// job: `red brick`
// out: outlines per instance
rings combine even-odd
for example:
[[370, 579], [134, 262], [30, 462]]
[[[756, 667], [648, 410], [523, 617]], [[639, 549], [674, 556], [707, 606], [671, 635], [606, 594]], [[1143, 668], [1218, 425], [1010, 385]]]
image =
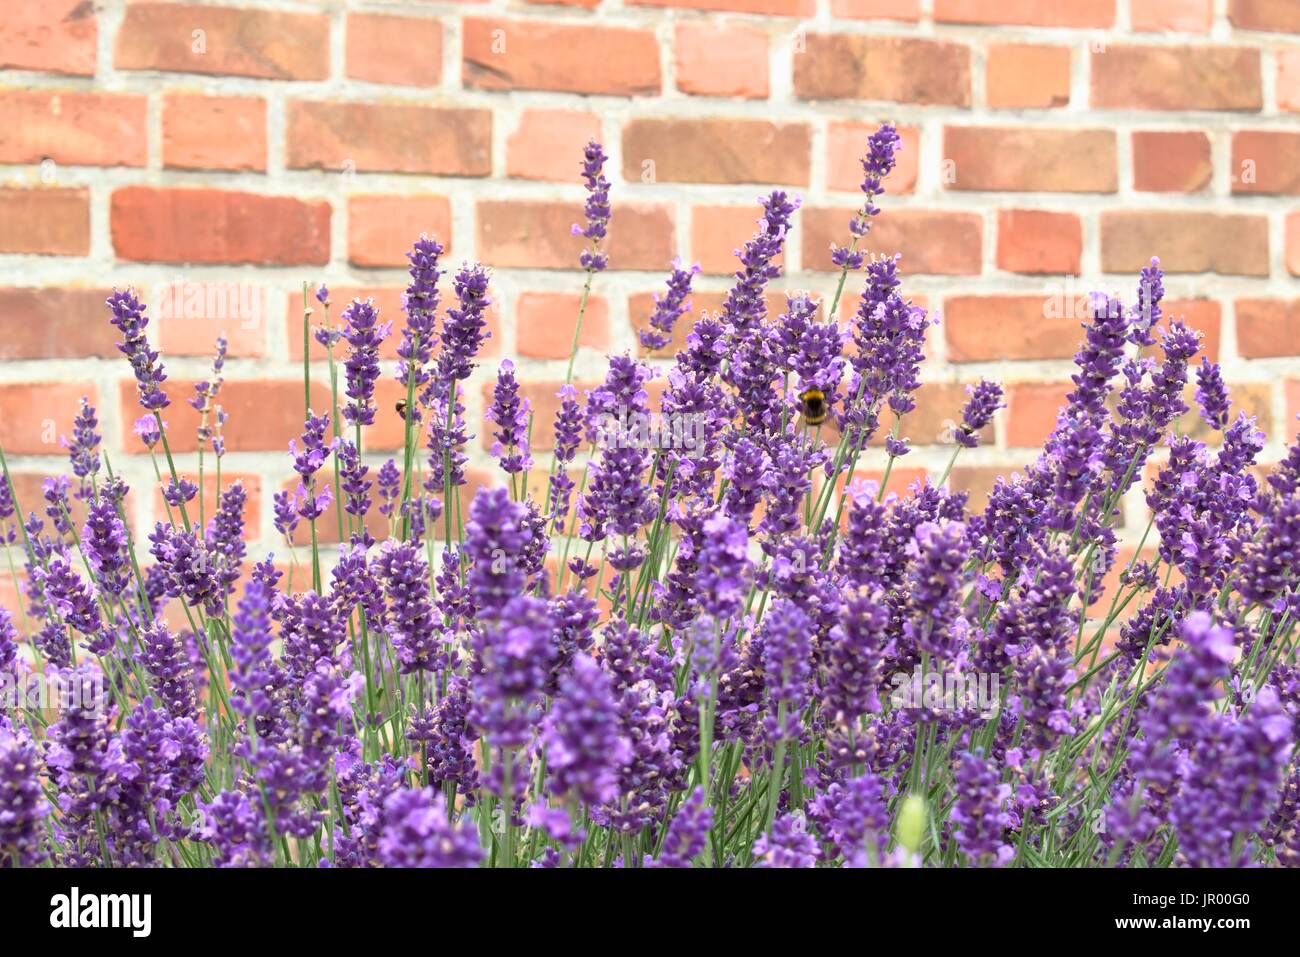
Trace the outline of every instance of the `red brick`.
[[168, 92], [164, 98], [163, 127], [163, 165], [171, 168], [246, 171], [265, 171], [267, 159], [267, 116], [265, 100], [259, 97], [211, 96]]
[[463, 62], [461, 79], [467, 88], [498, 90], [529, 89], [576, 93], [640, 96], [659, 94], [662, 85], [657, 41], [652, 31], [582, 25], [565, 25], [536, 21], [465, 18], [462, 29]]
[[90, 383], [44, 381], [32, 383], [0, 383], [0, 446], [7, 455], [64, 455], [58, 439], [72, 434], [73, 420], [79, 410], [81, 397], [87, 396], [92, 405], [99, 406], [95, 386]]
[[1166, 319], [1179, 318], [1188, 326], [1201, 334], [1201, 345], [1199, 355], [1204, 355], [1212, 361], [1218, 361], [1220, 357], [1222, 310], [1218, 301], [1207, 299], [1177, 299], [1164, 301], [1161, 305], [1163, 315]]
[[986, 83], [986, 98], [988, 106], [995, 108], [1037, 109], [1066, 106], [1070, 98], [1071, 51], [1068, 47], [1024, 44], [999, 44], [990, 46], [987, 52]]
[[451, 255], [451, 216], [450, 203], [446, 197], [434, 195], [354, 195], [348, 197], [348, 261], [354, 265], [364, 267], [409, 267], [407, 254], [422, 234], [435, 238], [444, 246], [444, 255]]
[[245, 282], [178, 280], [156, 286], [157, 304], [155, 315], [159, 345], [165, 355], [189, 355], [207, 357], [214, 355], [216, 338], [223, 335], [227, 340], [228, 354], [232, 357], [262, 357], [267, 353], [267, 331], [272, 307], [270, 291], [262, 286]]
[[304, 201], [296, 198], [206, 189], [179, 189], [132, 186], [115, 190], [111, 199], [111, 230], [114, 249], [120, 258], [139, 261], [279, 265], [324, 264], [329, 260], [330, 206], [325, 201]]
[[882, 19], [914, 22], [918, 20], [920, 15], [920, 0], [832, 0], [831, 9], [832, 16], [836, 18], [859, 19]]
[[[921, 384], [916, 393], [916, 408], [901, 418], [900, 435], [910, 440], [913, 445], [929, 445], [952, 444], [951, 434], [955, 424], [961, 420], [961, 410], [969, 398], [965, 384], [954, 382], [929, 382]], [[893, 414], [887, 411], [882, 414], [882, 427], [871, 440], [871, 445], [877, 447], [883, 446], [892, 426]], [[980, 432], [981, 444], [991, 444], [994, 439], [994, 430], [991, 424]]]
[[419, 86], [435, 86], [440, 82], [442, 71], [442, 26], [436, 19], [349, 12], [347, 17], [346, 72], [350, 78], [384, 84]]
[[[982, 220], [978, 213], [930, 210], [907, 208], [893, 210], [877, 219], [860, 248], [870, 252], [889, 254], [901, 252], [900, 270], [905, 274], [975, 275], [982, 269]], [[803, 211], [802, 263], [805, 269], [839, 272], [830, 260], [830, 244], [845, 245], [849, 240], [848, 223], [854, 213], [850, 209], [810, 208]]]
[[1233, 26], [1239, 29], [1280, 32], [1285, 33], [1300, 33], [1300, 9], [1290, 0], [1229, 0], [1228, 17]]
[[572, 183], [576, 181], [581, 167], [584, 148], [589, 141], [602, 139], [600, 116], [589, 112], [540, 108], [523, 110], [517, 128], [507, 137], [507, 175], [516, 178]]
[[1239, 131], [1233, 134], [1232, 149], [1232, 189], [1233, 193], [1300, 194], [1300, 133], [1277, 131]]
[[1113, 130], [1023, 128], [1005, 127], [967, 127], [947, 125], [944, 129], [945, 180], [952, 178], [948, 188], [960, 190], [1083, 192], [1110, 193], [1117, 190], [1116, 136]]
[[[763, 211], [755, 203], [741, 206], [693, 206], [689, 259], [700, 264], [702, 271], [707, 274], [731, 275], [740, 267], [735, 252], [756, 233]], [[785, 258], [782, 254], [775, 262], [782, 264]]]
[[[220, 404], [229, 416], [222, 432], [230, 452], [263, 451], [286, 452], [288, 440], [300, 437], [304, 418], [304, 396], [302, 380], [245, 380], [227, 379], [221, 389]], [[169, 445], [174, 453], [196, 451], [199, 414], [187, 402], [194, 394], [194, 382], [169, 379], [163, 386], [172, 403], [163, 412]], [[133, 431], [134, 419], [142, 415], [137, 400], [138, 395], [134, 379], [119, 382], [119, 400], [121, 404], [121, 441], [128, 452], [139, 453], [146, 450]], [[329, 409], [330, 395], [328, 387], [319, 383], [312, 383], [312, 409], [322, 411]]]
[[1103, 271], [1136, 273], [1146, 265], [1151, 256], [1159, 256], [1165, 272], [1205, 272], [1265, 277], [1269, 272], [1268, 223], [1264, 215], [1154, 210], [1106, 210], [1101, 213], [1101, 254]]
[[1237, 350], [1243, 358], [1262, 358], [1300, 355], [1300, 300], [1238, 299], [1235, 303]]
[[949, 22], [979, 24], [1007, 24], [1049, 27], [1104, 28], [1113, 26], [1115, 21], [1115, 0], [999, 0], [995, 4], [984, 0], [935, 0], [934, 15], [936, 22]]
[[669, 7], [700, 10], [751, 13], [778, 16], [810, 16], [815, 10], [815, 0], [629, 0], [630, 6]]
[[767, 31], [755, 27], [706, 21], [693, 21], [678, 24], [675, 31], [676, 85], [684, 93], [707, 96], [762, 99], [769, 95], [769, 49]]
[[119, 70], [147, 70], [243, 76], [286, 80], [324, 80], [329, 75], [329, 20], [326, 14], [296, 13], [193, 4], [138, 2], [129, 4], [118, 34], [114, 62]]
[[485, 176], [491, 172], [491, 113], [483, 109], [444, 108], [406, 103], [361, 103], [293, 101], [288, 104], [287, 165], [293, 169], [315, 168], [364, 172], [389, 172], [460, 176]]
[[972, 511], [980, 511], [986, 506], [989, 495], [994, 488], [999, 477], [1009, 477], [1013, 470], [1007, 467], [995, 466], [971, 466], [955, 465], [951, 471], [948, 483], [949, 490], [966, 492], [968, 496], [968, 505]]
[[[864, 174], [860, 160], [866, 151], [868, 137], [879, 128], [879, 124], [844, 121], [832, 121], [827, 128], [826, 184], [828, 189], [859, 193]], [[920, 152], [920, 130], [914, 126], [904, 126], [897, 129], [902, 141], [896, 156], [896, 168], [882, 181], [886, 195], [912, 193], [916, 183]]]
[[[516, 303], [516, 352], [523, 357], [546, 359], [567, 359], [571, 354], [574, 330], [581, 302], [581, 294], [558, 292], [525, 292], [520, 294]], [[579, 346], [606, 353], [610, 350], [610, 324], [608, 304], [604, 298], [592, 295], [588, 300], [579, 337]]]
[[1277, 62], [1276, 87], [1278, 105], [1280, 109], [1292, 112], [1300, 112], [1300, 47], [1290, 49], [1279, 49], [1274, 52]]
[[0, 253], [23, 253], [82, 256], [89, 254], [90, 236], [89, 192], [84, 188], [0, 188]]
[[1288, 213], [1285, 223], [1285, 261], [1288, 272], [1293, 275], [1300, 275], [1300, 211]]
[[144, 96], [67, 91], [21, 90], [0, 91], [0, 163], [35, 164], [47, 158], [59, 164], [106, 166], [144, 166], [147, 158], [146, 131], [146, 100]]
[[[206, 466], [201, 491], [205, 516], [210, 518], [220, 505], [221, 493], [228, 490], [238, 482], [242, 486], [246, 496], [244, 507], [241, 514], [244, 523], [242, 538], [246, 541], [254, 541], [261, 537], [260, 521], [261, 507], [261, 477], [255, 474], [234, 472], [229, 474], [223, 469], [219, 486], [209, 458]], [[154, 484], [152, 508], [156, 521], [164, 521], [168, 513], [168, 507], [162, 496], [162, 484]], [[200, 512], [198, 495], [185, 506], [191, 521], [197, 523]], [[178, 469], [178, 476], [198, 485], [198, 472]], [[172, 441], [171, 428], [167, 440]], [[172, 514], [179, 516], [179, 512], [174, 510]]]
[[0, 359], [56, 359], [90, 357], [112, 358], [120, 355], [115, 345], [119, 337], [117, 331], [107, 320], [108, 312], [105, 303], [109, 289], [51, 287], [47, 288], [0, 288]]
[[1012, 272], [1034, 274], [1079, 274], [1082, 249], [1082, 224], [1076, 214], [1020, 209], [1005, 209], [998, 212], [997, 268]]
[[1202, 131], [1134, 131], [1133, 139], [1134, 188], [1141, 191], [1166, 192], [1198, 192], [1209, 185], [1213, 171], [1210, 138]]
[[808, 126], [801, 123], [776, 123], [763, 120], [663, 118], [631, 119], [623, 129], [623, 175], [629, 181], [712, 183], [775, 183], [806, 186], [809, 181], [811, 134]]
[[1130, 18], [1133, 29], [1137, 31], [1168, 31], [1192, 33], [1208, 33], [1213, 23], [1213, 0], [1131, 0]]
[[21, 69], [63, 74], [89, 76], [95, 72], [97, 47], [97, 20], [95, 7], [84, 0], [49, 0], [39, 3], [19, 1], [5, 4], [3, 21], [0, 25], [0, 69]]
[[[549, 201], [480, 200], [477, 206], [477, 252], [486, 264], [506, 268], [576, 269], [585, 240], [572, 235], [571, 226], [582, 219], [581, 204]], [[625, 203], [619, 206], [612, 221], [606, 246], [610, 253], [610, 269], [663, 270], [671, 262], [675, 249], [673, 218], [669, 207], [662, 205], [634, 205]]]
[[806, 52], [794, 55], [794, 88], [796, 95], [804, 99], [854, 99], [968, 107], [971, 102], [971, 51], [966, 45], [947, 41], [905, 37], [873, 37], [857, 34], [808, 34], [805, 39]]
[[1064, 359], [1074, 356], [1079, 344], [1081, 320], [1072, 315], [1072, 309], [1060, 309], [1060, 303], [1042, 295], [970, 295], [948, 297], [944, 303], [942, 328], [947, 341], [947, 356], [950, 362], [997, 361], [1028, 359]]
[[1103, 109], [1258, 111], [1262, 105], [1260, 55], [1258, 49], [1220, 46], [1108, 46], [1103, 51], [1093, 52], [1091, 58], [1091, 106]]
[[1067, 393], [1073, 388], [1070, 382], [1051, 383], [1025, 383], [1013, 384], [1007, 388], [1007, 415], [1005, 436], [1007, 447], [1040, 447], [1054, 427], [1059, 409], [1065, 404]]

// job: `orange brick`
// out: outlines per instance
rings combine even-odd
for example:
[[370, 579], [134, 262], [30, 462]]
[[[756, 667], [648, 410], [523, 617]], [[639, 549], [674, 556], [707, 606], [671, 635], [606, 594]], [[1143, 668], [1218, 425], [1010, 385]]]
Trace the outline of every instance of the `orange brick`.
[[1262, 105], [1262, 97], [1259, 49], [1219, 46], [1138, 46], [1106, 45], [1105, 50], [1091, 53], [1091, 106], [1105, 109], [1258, 111]]
[[1202, 190], [1210, 184], [1213, 170], [1209, 137], [1201, 131], [1134, 131], [1133, 139], [1134, 188], [1143, 191], [1170, 192], [1194, 192]]
[[266, 169], [267, 143], [266, 101], [258, 97], [205, 96], [168, 92], [164, 99], [163, 126], [163, 162], [165, 166], [186, 169], [241, 170], [262, 171]]
[[998, 211], [997, 268], [1012, 272], [1034, 274], [1079, 274], [1082, 249], [1082, 223], [1075, 214], [1035, 210], [1012, 209]]
[[1060, 304], [1043, 295], [972, 295], [948, 297], [944, 303], [943, 328], [947, 343], [948, 359], [953, 362], [998, 361], [1025, 359], [1065, 359], [1074, 355], [1079, 345], [1081, 319], [1070, 315], [1071, 310], [1059, 308]]
[[0, 92], [0, 163], [37, 164], [48, 158], [58, 164], [105, 166], [143, 166], [147, 158], [146, 131], [146, 100], [144, 96], [85, 92], [12, 89]]
[[809, 181], [811, 134], [808, 126], [801, 123], [776, 123], [763, 120], [682, 118], [676, 119], [646, 118], [630, 120], [623, 129], [623, 174], [628, 181], [708, 183], [774, 183], [806, 186]]
[[1268, 225], [1264, 215], [1156, 210], [1106, 210], [1101, 213], [1101, 235], [1102, 267], [1104, 271], [1136, 274], [1153, 255], [1159, 256], [1165, 272], [1213, 272], [1236, 275], [1263, 276], [1269, 272]]
[[1280, 49], [1276, 50], [1277, 70], [1277, 97], [1279, 109], [1300, 113], [1300, 48], [1294, 49]]
[[442, 70], [442, 26], [436, 19], [349, 12], [347, 18], [346, 73], [351, 78], [384, 84], [419, 86], [435, 86], [440, 82]]
[[26, 454], [60, 456], [64, 454], [59, 443], [59, 437], [72, 435], [73, 419], [79, 410], [81, 397], [86, 396], [92, 405], [99, 407], [97, 388], [90, 383], [41, 381], [33, 383], [0, 383], [0, 446], [7, 455]]
[[[581, 294], [560, 292], [523, 292], [518, 298], [516, 305], [516, 352], [523, 357], [546, 359], [566, 359], [571, 355], [574, 331], [581, 302]], [[588, 300], [579, 337], [579, 347], [608, 353], [610, 346], [610, 323], [608, 303], [603, 297], [592, 295]]]
[[1116, 137], [1114, 131], [1101, 129], [1055, 129], [999, 127], [966, 127], [947, 125], [944, 129], [945, 186], [958, 190], [1084, 192], [1111, 193], [1117, 190]]
[[165, 355], [210, 356], [214, 354], [216, 337], [224, 335], [228, 343], [228, 354], [232, 357], [261, 357], [267, 353], [267, 332], [272, 308], [270, 290], [254, 283], [193, 280], [178, 280], [173, 282], [160, 284], [156, 314], [159, 344]]
[[[703, 273], [726, 275], [734, 273], [740, 266], [735, 254], [756, 232], [762, 215], [762, 209], [753, 203], [742, 206], [693, 206], [689, 260], [699, 262]], [[776, 258], [777, 264], [784, 264], [784, 253]]]
[[1251, 193], [1300, 195], [1300, 133], [1277, 131], [1239, 131], [1233, 134], [1232, 149], [1232, 192], [1237, 193]]
[[52, 359], [90, 357], [113, 358], [121, 355], [115, 346], [120, 336], [108, 321], [108, 312], [105, 301], [111, 290], [53, 287], [49, 288], [0, 288], [0, 359]]
[[324, 80], [329, 74], [329, 20], [326, 14], [296, 13], [183, 3], [134, 2], [127, 6], [125, 17], [118, 32], [114, 60], [117, 69], [232, 75], [285, 80]]
[[[582, 220], [582, 206], [576, 203], [514, 200], [479, 200], [477, 207], [477, 251], [484, 263], [505, 268], [579, 269], [578, 258], [586, 240], [572, 235], [571, 227]], [[610, 227], [607, 245], [611, 269], [662, 270], [671, 262], [675, 249], [674, 227], [670, 208], [662, 205], [636, 205], [624, 203], [618, 207]]]
[[83, 188], [0, 188], [0, 253], [31, 253], [35, 254], [83, 256], [89, 254], [90, 238], [89, 192]]
[[1288, 272], [1292, 275], [1300, 275], [1300, 211], [1288, 213], [1285, 223], [1285, 261]]
[[725, 24], [714, 21], [693, 21], [678, 24], [675, 31], [676, 87], [684, 93], [707, 96], [763, 99], [769, 95], [769, 51], [767, 34], [763, 29], [737, 24]]
[[990, 3], [985, 0], [935, 0], [934, 17], [936, 21], [975, 24], [1007, 24], [1048, 27], [1105, 28], [1113, 26], [1115, 21], [1115, 0], [1000, 0], [996, 3]]
[[640, 96], [659, 94], [662, 85], [657, 41], [652, 31], [583, 25], [565, 25], [536, 21], [508, 20], [466, 17], [462, 25], [462, 81], [466, 87], [492, 90], [529, 89], [576, 93]]
[[354, 265], [364, 267], [409, 267], [407, 253], [423, 233], [435, 238], [444, 246], [444, 256], [451, 256], [451, 218], [450, 203], [446, 197], [434, 195], [356, 195], [348, 197], [348, 260]]
[[1229, 0], [1228, 17], [1233, 26], [1238, 29], [1293, 33], [1300, 32], [1300, 9], [1287, 0]]
[[[237, 483], [243, 487], [246, 497], [242, 515], [244, 525], [242, 537], [245, 541], [252, 541], [261, 537], [260, 523], [261, 505], [261, 478], [257, 474], [222, 471], [220, 486], [209, 460], [200, 489], [206, 517], [210, 519], [220, 505], [221, 494]], [[163, 484], [155, 484], [153, 495], [153, 515], [156, 521], [166, 521], [168, 507], [162, 496]], [[197, 523], [199, 514], [199, 495], [185, 506], [192, 521]], [[178, 469], [178, 474], [182, 479], [198, 484], [198, 473]]]
[[1054, 427], [1059, 409], [1066, 403], [1066, 395], [1072, 388], [1071, 383], [1020, 383], [1009, 386], [1007, 390], [1007, 411], [1006, 442], [1009, 447], [1040, 447]]
[[[861, 164], [868, 138], [879, 128], [879, 124], [844, 121], [833, 121], [828, 125], [827, 138], [826, 177], [828, 189], [859, 193], [864, 174]], [[920, 151], [920, 131], [916, 127], [904, 126], [897, 129], [902, 142], [895, 155], [896, 167], [882, 182], [886, 195], [911, 193], [915, 189]]]
[[491, 112], [481, 109], [446, 108], [407, 103], [374, 103], [291, 101], [287, 107], [287, 166], [292, 169], [326, 169], [344, 171], [413, 173], [456, 176], [485, 176], [491, 172]]
[[120, 258], [140, 261], [210, 263], [244, 263], [270, 265], [323, 264], [328, 261], [330, 208], [326, 202], [306, 202], [296, 198], [206, 189], [178, 189], [131, 186], [118, 189], [112, 194], [110, 217], [113, 246]]
[[549, 109], [527, 109], [522, 112], [517, 128], [507, 137], [507, 175], [516, 178], [572, 183], [577, 181], [581, 167], [584, 147], [589, 141], [601, 139], [601, 121], [595, 113]]
[[630, 0], [630, 6], [664, 7], [729, 12], [738, 12], [790, 17], [811, 15], [815, 8], [815, 0]]
[[986, 95], [988, 105], [993, 108], [1046, 108], [1064, 106], [1069, 103], [1071, 53], [1069, 47], [1025, 44], [1000, 44], [991, 46], [987, 52]]
[[1139, 31], [1168, 31], [1194, 33], [1208, 33], [1213, 23], [1213, 0], [1131, 0], [1130, 17], [1133, 29]]
[[837, 99], [877, 100], [934, 105], [969, 107], [971, 100], [971, 68], [969, 47], [961, 43], [909, 37], [873, 37], [857, 34], [808, 34], [805, 39], [806, 51], [794, 57], [794, 91], [800, 98], [812, 100]]
[[1219, 302], [1209, 299], [1174, 299], [1165, 301], [1160, 305], [1165, 319], [1179, 318], [1189, 327], [1201, 334], [1201, 345], [1199, 355], [1204, 355], [1212, 361], [1218, 361], [1220, 357], [1222, 310]]
[[[904, 274], [973, 275], [980, 273], [982, 262], [982, 222], [979, 214], [975, 213], [908, 208], [893, 210], [877, 219], [860, 248], [869, 252], [890, 254], [902, 252], [900, 268]], [[853, 215], [853, 209], [810, 208], [803, 211], [802, 261], [805, 269], [839, 272], [830, 259], [830, 244], [846, 245], [849, 241], [848, 224]]]
[[1235, 305], [1238, 354], [1245, 358], [1261, 358], [1300, 355], [1300, 300], [1237, 299]]
[[63, 74], [89, 76], [94, 74], [97, 57], [97, 18], [95, 8], [81, 0], [50, 0], [42, 3], [10, 3], [5, 6], [3, 26], [0, 26], [0, 69], [21, 69]]
[[920, 15], [920, 0], [832, 0], [831, 11], [835, 18], [862, 19], [882, 19], [914, 22], [918, 20]]

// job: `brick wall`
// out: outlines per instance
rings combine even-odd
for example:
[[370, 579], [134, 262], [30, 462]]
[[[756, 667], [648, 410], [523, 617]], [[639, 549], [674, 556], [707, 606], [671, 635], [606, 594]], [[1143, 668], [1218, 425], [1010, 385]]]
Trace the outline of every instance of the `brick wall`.
[[[953, 480], [981, 494], [995, 474], [1026, 462], [1049, 428], [1069, 375], [1082, 297], [1092, 288], [1131, 295], [1149, 255], [1163, 257], [1172, 311], [1186, 314], [1272, 439], [1266, 456], [1276, 460], [1300, 406], [1300, 0], [595, 0], [473, 3], [258, 0], [220, 5], [92, 0], [0, 0], [0, 436], [31, 507], [83, 393], [99, 406], [108, 456], [138, 489], [134, 517], [144, 530], [158, 508], [150, 463], [128, 431], [137, 407], [102, 304], [111, 284], [146, 290], [176, 399], [167, 416], [183, 468], [194, 467], [193, 416], [184, 401], [220, 331], [232, 340], [222, 403], [231, 414], [225, 473], [246, 478], [255, 531], [270, 540], [270, 497], [291, 475], [283, 447], [301, 423], [301, 282], [329, 282], [336, 302], [364, 293], [396, 320], [406, 247], [424, 229], [448, 243], [452, 262], [475, 257], [495, 268], [492, 355], [516, 356], [543, 424], [564, 369], [577, 301], [578, 155], [592, 135], [607, 144], [614, 189], [611, 271], [598, 278], [577, 367], [580, 382], [601, 374], [605, 354], [627, 350], [673, 255], [701, 262], [696, 308], [716, 307], [765, 185], [782, 184], [804, 197], [780, 287], [830, 291], [829, 243], [844, 240], [860, 177], [857, 161], [872, 123], [897, 120], [907, 145], [869, 247], [902, 252], [908, 291], [940, 313], [920, 404], [903, 429], [917, 445], [902, 476], [939, 472], [948, 455], [938, 438], [964, 398], [961, 384], [987, 374], [1007, 383], [1010, 403], [989, 446], [964, 454]], [[396, 416], [372, 428], [367, 447], [378, 462], [401, 440]], [[469, 413], [481, 419], [482, 389], [474, 388]]]

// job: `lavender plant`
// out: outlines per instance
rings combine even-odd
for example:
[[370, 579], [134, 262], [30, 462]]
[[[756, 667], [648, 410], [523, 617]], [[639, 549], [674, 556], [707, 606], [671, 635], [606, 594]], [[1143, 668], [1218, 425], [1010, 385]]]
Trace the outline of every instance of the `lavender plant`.
[[[478, 365], [491, 277], [478, 263], [459, 267], [444, 308], [437, 240], [414, 242], [395, 375], [406, 388], [403, 452], [392, 460], [368, 461], [363, 431], [388, 412], [374, 401], [382, 344], [394, 327], [369, 301], [346, 305], [340, 330], [319, 329], [335, 385], [329, 410], [305, 409], [301, 435], [288, 449], [298, 486], [274, 499], [275, 526], [290, 549], [287, 577], [272, 555], [245, 556], [242, 486], [223, 487], [210, 519], [199, 488], [178, 475], [167, 443], [163, 361], [148, 345], [146, 308], [129, 289], [107, 301], [139, 390], [138, 433], [166, 462], [158, 477], [168, 514], [142, 547], [127, 522], [128, 489], [99, 450], [95, 411], [83, 402], [68, 449], [72, 476], [47, 482], [43, 515], [23, 510], [1, 451], [0, 542], [25, 572], [25, 617], [0, 613], [0, 866], [573, 867], [1291, 866], [1300, 862], [1300, 675], [1294, 638], [1300, 606], [1300, 439], [1267, 476], [1255, 461], [1265, 440], [1248, 417], [1230, 418], [1230, 393], [1216, 364], [1196, 368], [1195, 397], [1218, 451], [1178, 431], [1198, 336], [1160, 310], [1163, 277], [1156, 259], [1142, 274], [1134, 306], [1098, 296], [1084, 325], [1072, 390], [1041, 453], [975, 508], [945, 480], [1002, 406], [1002, 388], [988, 379], [971, 386], [942, 479], [890, 489], [892, 465], [910, 451], [901, 418], [914, 409], [930, 314], [901, 293], [904, 260], [860, 251], [901, 145], [887, 124], [867, 144], [862, 205], [847, 224], [833, 299], [792, 294], [775, 317], [766, 302], [799, 201], [777, 191], [762, 199], [758, 232], [739, 250], [735, 281], [718, 315], [701, 314], [674, 356], [612, 356], [604, 382], [583, 392], [566, 377], [547, 454], [509, 359], [499, 362], [488, 416], [501, 483], [467, 495], [463, 387]], [[608, 262], [612, 216], [602, 148], [584, 149], [583, 302]], [[671, 343], [698, 269], [675, 262], [639, 343], [652, 355]], [[220, 475], [224, 341], [194, 403]], [[1151, 521], [1133, 558], [1120, 564], [1120, 503], [1148, 474]], [[51, 712], [14, 691], [36, 679], [69, 693]], [[338, 524], [338, 554], [320, 546], [318, 522]], [[530, 489], [530, 467], [546, 454], [550, 481]], [[842, 294], [862, 286], [857, 308], [841, 315]], [[877, 484], [854, 480], [862, 465], [884, 474]], [[73, 522], [70, 488], [87, 516]]]

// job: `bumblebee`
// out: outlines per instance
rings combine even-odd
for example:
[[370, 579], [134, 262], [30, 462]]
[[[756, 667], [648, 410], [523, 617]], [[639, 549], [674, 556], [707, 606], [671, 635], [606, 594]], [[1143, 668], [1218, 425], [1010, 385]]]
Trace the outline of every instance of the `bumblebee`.
[[802, 416], [807, 425], [820, 425], [826, 420], [829, 411], [825, 396], [821, 390], [814, 387], [806, 390], [800, 396], [802, 407]]
[[396, 412], [403, 420], [407, 420], [407, 404], [405, 400], [398, 400], [395, 405]]

